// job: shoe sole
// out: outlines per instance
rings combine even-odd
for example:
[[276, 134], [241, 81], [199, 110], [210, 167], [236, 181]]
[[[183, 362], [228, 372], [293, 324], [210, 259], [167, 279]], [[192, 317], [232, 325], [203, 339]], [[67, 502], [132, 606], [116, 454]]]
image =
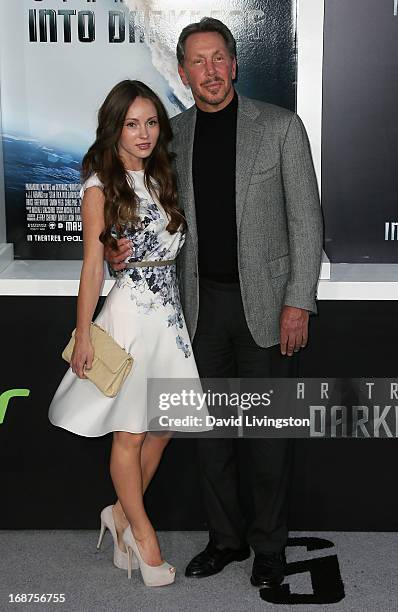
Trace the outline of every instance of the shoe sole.
[[283, 582], [284, 581], [284, 577], [279, 581], [259, 581], [255, 580], [251, 575], [250, 581], [253, 586], [258, 587], [266, 587], [268, 588], [280, 586]]

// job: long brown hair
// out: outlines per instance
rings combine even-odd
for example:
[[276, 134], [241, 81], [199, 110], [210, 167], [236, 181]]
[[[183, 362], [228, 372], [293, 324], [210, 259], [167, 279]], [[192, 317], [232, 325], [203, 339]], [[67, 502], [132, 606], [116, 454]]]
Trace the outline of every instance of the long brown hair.
[[149, 157], [144, 159], [144, 181], [147, 188], [153, 195], [154, 189], [152, 179], [156, 182], [159, 201], [170, 218], [167, 229], [170, 233], [175, 233], [184, 220], [182, 213], [177, 204], [176, 182], [171, 163], [174, 155], [167, 150], [172, 137], [172, 132], [166, 111], [159, 97], [145, 84], [136, 80], [124, 80], [116, 85], [107, 96], [98, 113], [98, 124], [95, 141], [84, 157], [82, 163], [82, 177], [85, 181], [92, 173], [96, 172], [103, 185], [105, 200], [104, 212], [105, 228], [100, 237], [102, 242], [114, 248], [116, 244], [111, 232], [113, 225], [119, 230], [125, 223], [130, 222], [134, 225], [139, 224], [137, 196], [127, 178], [126, 170], [122, 161], [118, 154], [117, 146], [119, 141], [128, 109], [138, 96], [150, 100], [156, 108], [160, 129], [157, 144]]

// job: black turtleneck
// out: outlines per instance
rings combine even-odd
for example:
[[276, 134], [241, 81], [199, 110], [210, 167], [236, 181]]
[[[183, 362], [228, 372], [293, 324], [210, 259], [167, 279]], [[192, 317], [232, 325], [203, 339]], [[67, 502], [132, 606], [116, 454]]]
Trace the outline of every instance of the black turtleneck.
[[236, 207], [235, 179], [236, 175], [236, 136], [238, 99], [236, 91], [233, 100], [222, 110], [215, 112], [204, 112], [197, 107], [197, 114], [194, 139], [192, 168], [198, 238], [199, 276], [223, 282], [238, 282]]

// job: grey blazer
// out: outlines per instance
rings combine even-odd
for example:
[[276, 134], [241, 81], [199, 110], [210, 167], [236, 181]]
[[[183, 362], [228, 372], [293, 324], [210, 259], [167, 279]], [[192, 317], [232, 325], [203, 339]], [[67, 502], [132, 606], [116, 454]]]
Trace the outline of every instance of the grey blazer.
[[[316, 313], [315, 299], [322, 252], [322, 220], [316, 178], [306, 131], [299, 117], [290, 111], [239, 95], [237, 127], [236, 180], [236, 208], [239, 276], [244, 310], [248, 326], [256, 343], [264, 348], [279, 343], [279, 319], [283, 305], [297, 306]], [[185, 213], [188, 227], [186, 241], [177, 261], [182, 303], [189, 333], [192, 340], [196, 330], [199, 306], [198, 263], [198, 246], [192, 171], [192, 158], [196, 111], [195, 106], [171, 119], [174, 137], [171, 148], [175, 153], [179, 202]], [[223, 228], [219, 227], [220, 243], [214, 245], [214, 265], [217, 266], [217, 253], [223, 243]], [[208, 146], [217, 146], [216, 141]]]

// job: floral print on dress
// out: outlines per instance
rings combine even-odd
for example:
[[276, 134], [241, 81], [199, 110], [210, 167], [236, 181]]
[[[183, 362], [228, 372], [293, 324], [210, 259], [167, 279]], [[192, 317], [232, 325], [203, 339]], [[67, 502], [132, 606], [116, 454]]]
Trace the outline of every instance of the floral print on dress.
[[[190, 344], [180, 335], [184, 325], [175, 264], [170, 265], [127, 268], [117, 273], [116, 284], [119, 288], [128, 287], [130, 291], [130, 297], [134, 301], [139, 312], [148, 315], [160, 308], [167, 308], [172, 310], [171, 314], [166, 316], [165, 325], [176, 329], [176, 347], [183, 352], [186, 358], [191, 356]], [[155, 202], [145, 199], [140, 199], [138, 208], [140, 220], [140, 225], [135, 227], [128, 223], [119, 234], [113, 226], [112, 235], [116, 238], [127, 237], [131, 242], [133, 253], [126, 262], [156, 261], [171, 259], [175, 259], [182, 248], [185, 238], [181, 230], [172, 235], [166, 230], [168, 222], [166, 215]]]

